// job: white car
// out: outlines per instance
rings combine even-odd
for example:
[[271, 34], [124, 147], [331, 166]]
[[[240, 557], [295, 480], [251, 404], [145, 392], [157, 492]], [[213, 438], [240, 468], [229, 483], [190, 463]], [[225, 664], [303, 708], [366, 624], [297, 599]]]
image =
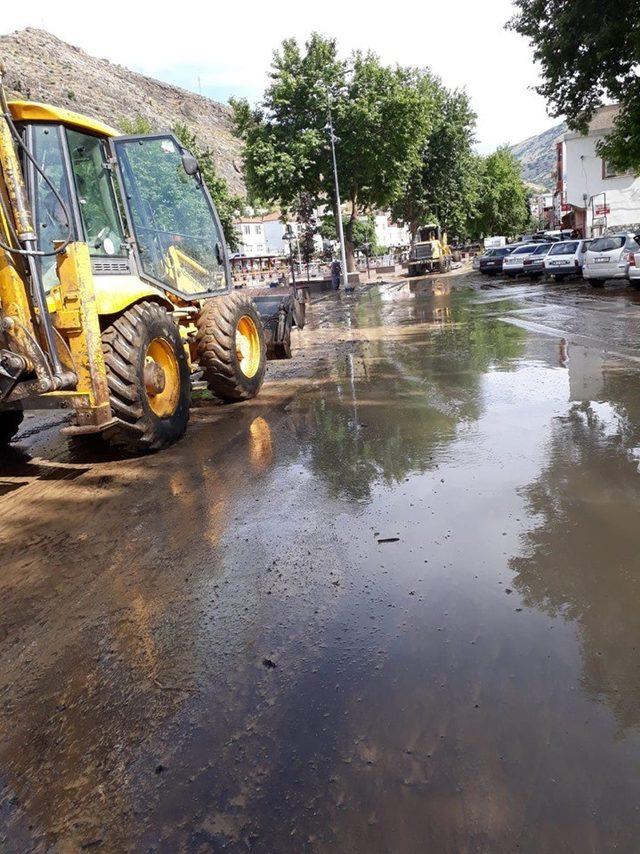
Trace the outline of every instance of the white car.
[[509, 255], [504, 258], [502, 269], [503, 274], [512, 277], [522, 273], [524, 261], [539, 247], [540, 243], [531, 243], [519, 246], [512, 251]]
[[544, 260], [545, 273], [552, 276], [556, 281], [560, 281], [569, 276], [574, 275], [581, 276], [585, 255], [591, 241], [580, 239], [575, 240], [566, 240], [553, 244], [548, 254]]
[[[629, 257], [629, 263], [627, 271], [627, 277], [631, 286], [637, 289], [640, 289], [640, 252], [631, 253]], [[640, 242], [640, 235], [636, 235], [635, 239], [636, 242]]]
[[583, 277], [596, 287], [603, 286], [606, 280], [627, 278], [630, 254], [640, 250], [640, 245], [635, 241], [633, 233], [626, 234], [613, 234], [597, 238], [592, 241], [586, 253], [583, 268]]

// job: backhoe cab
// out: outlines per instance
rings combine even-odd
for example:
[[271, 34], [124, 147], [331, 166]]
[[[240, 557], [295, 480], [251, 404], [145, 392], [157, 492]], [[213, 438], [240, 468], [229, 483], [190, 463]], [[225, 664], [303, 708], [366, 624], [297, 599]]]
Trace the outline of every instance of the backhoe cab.
[[0, 442], [6, 444], [18, 430], [25, 409], [71, 404], [75, 414], [66, 434], [100, 433], [113, 442], [136, 450], [157, 449], [176, 441], [185, 431], [189, 414], [192, 375], [200, 371], [212, 392], [225, 402], [255, 397], [265, 374], [265, 339], [262, 321], [251, 298], [233, 291], [220, 220], [192, 156], [173, 135], [121, 136], [108, 126], [71, 112], [29, 102], [6, 102], [1, 90], [0, 143]]
[[446, 234], [442, 232], [440, 226], [436, 224], [428, 224], [418, 229], [417, 239], [413, 244], [410, 250], [408, 265], [409, 276], [418, 276], [433, 272], [447, 273], [451, 268], [452, 256]]

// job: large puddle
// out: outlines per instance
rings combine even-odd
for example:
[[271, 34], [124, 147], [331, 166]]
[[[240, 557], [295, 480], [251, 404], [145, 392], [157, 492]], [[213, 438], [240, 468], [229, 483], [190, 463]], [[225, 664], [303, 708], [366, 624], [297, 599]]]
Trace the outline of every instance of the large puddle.
[[[640, 491], [640, 376], [631, 362], [610, 358], [591, 313], [588, 342], [565, 321], [577, 313], [575, 295], [539, 310], [537, 332], [525, 323], [518, 295], [452, 292], [445, 286], [373, 288], [357, 298], [326, 299], [316, 305], [303, 359], [317, 359], [321, 371], [285, 405], [241, 412], [223, 445], [209, 452], [217, 425], [199, 424], [183, 444], [156, 458], [118, 491], [111, 482], [79, 519], [71, 508], [43, 547], [32, 519], [27, 557], [14, 557], [14, 575], [3, 582], [18, 640], [4, 637], [2, 659], [10, 669], [3, 686], [0, 809], [9, 850], [60, 845], [163, 851], [478, 852], [637, 851], [640, 834], [640, 572], [638, 522]], [[605, 330], [620, 306], [598, 304]], [[84, 475], [63, 488], [79, 491]]]

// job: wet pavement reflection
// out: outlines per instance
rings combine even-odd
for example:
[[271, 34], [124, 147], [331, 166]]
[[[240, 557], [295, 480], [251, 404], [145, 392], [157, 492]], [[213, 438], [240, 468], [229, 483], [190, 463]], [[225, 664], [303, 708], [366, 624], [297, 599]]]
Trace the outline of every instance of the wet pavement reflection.
[[65, 451], [46, 459], [20, 443], [0, 474], [1, 543], [0, 730], [0, 837], [4, 850], [76, 850], [81, 846], [112, 851], [570, 852], [637, 851], [640, 834], [640, 577], [637, 512], [640, 495], [640, 402], [634, 301], [591, 298], [578, 288], [496, 287], [485, 290], [460, 279], [370, 287], [353, 297], [325, 296], [315, 304], [295, 362], [272, 371], [284, 394], [212, 415], [200, 408], [185, 442], [153, 458], [92, 464]]

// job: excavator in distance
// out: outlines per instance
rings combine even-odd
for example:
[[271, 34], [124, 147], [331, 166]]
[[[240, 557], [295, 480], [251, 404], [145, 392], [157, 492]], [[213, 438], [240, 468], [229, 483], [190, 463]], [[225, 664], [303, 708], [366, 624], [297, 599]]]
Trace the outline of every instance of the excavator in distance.
[[447, 241], [447, 237], [438, 224], [432, 223], [418, 228], [418, 238], [411, 246], [408, 262], [408, 276], [418, 276], [434, 272], [445, 273], [451, 269], [452, 259], [452, 253]]
[[188, 425], [192, 376], [201, 376], [218, 399], [231, 402], [255, 397], [264, 381], [266, 353], [264, 325], [252, 298], [241, 291], [233, 291], [226, 247], [218, 215], [192, 155], [169, 133], [125, 137], [99, 121], [48, 105], [23, 101], [7, 102], [0, 73], [0, 445], [7, 445], [20, 427], [25, 410], [71, 405], [74, 418], [62, 431], [70, 437], [97, 433], [116, 445], [134, 452], [157, 450], [179, 440]]

